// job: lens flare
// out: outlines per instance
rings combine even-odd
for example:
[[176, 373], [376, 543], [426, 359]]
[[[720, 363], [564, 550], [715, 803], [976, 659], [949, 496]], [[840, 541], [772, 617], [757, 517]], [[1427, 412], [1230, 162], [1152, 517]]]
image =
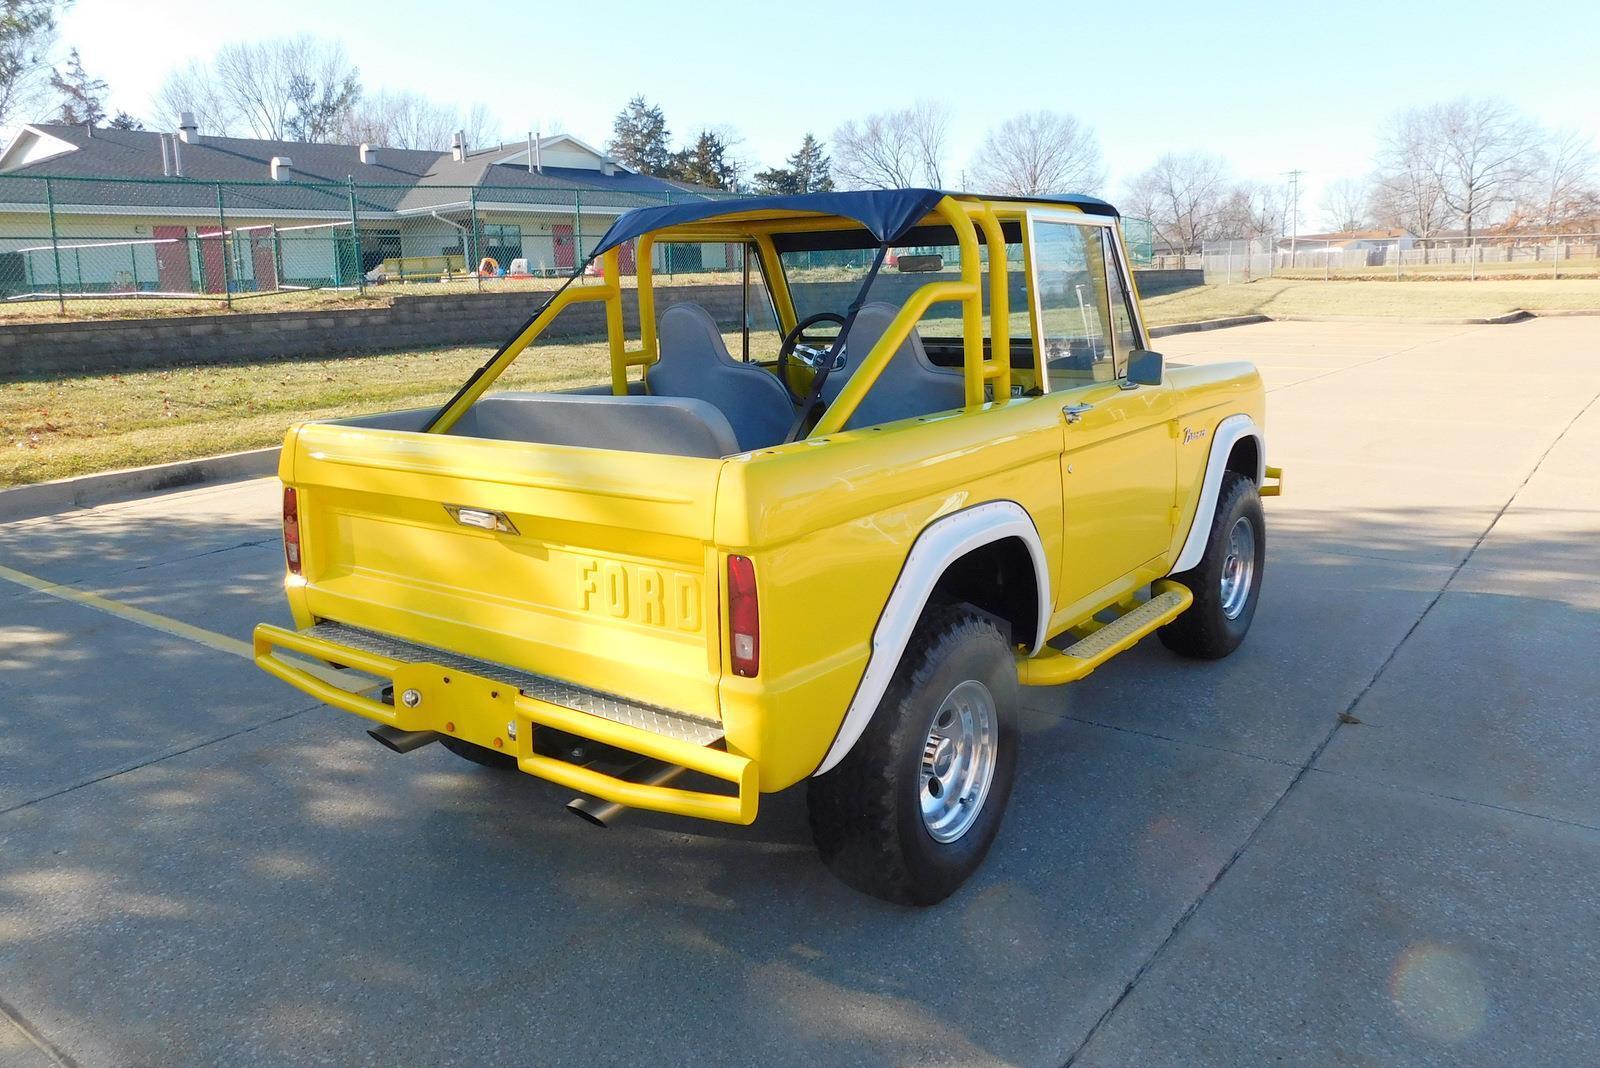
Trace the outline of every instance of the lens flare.
[[1390, 975], [1389, 990], [1391, 1000], [1402, 1019], [1418, 1033], [1437, 1040], [1454, 1043], [1463, 1041], [1480, 1031], [1486, 1019], [1488, 1000], [1481, 974], [1466, 952], [1438, 945], [1422, 943], [1410, 946], [1399, 955]]

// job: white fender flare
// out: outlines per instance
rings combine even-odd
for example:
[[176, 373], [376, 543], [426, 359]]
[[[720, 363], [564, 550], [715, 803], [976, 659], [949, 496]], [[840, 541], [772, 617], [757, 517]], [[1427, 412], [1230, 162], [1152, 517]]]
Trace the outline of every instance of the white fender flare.
[[814, 774], [821, 775], [836, 766], [851, 750], [877, 709], [933, 589], [951, 563], [975, 549], [1014, 536], [1028, 548], [1037, 584], [1038, 617], [1031, 656], [1042, 646], [1052, 606], [1048, 567], [1038, 531], [1023, 506], [1010, 500], [980, 504], [940, 518], [925, 528], [912, 546], [873, 633], [871, 657], [831, 747]]
[[1251, 417], [1242, 413], [1229, 416], [1221, 421], [1214, 430], [1200, 497], [1188, 535], [1181, 551], [1169, 574], [1183, 572], [1197, 565], [1204, 553], [1229, 456], [1235, 444], [1242, 438], [1251, 437], [1256, 439], [1258, 459], [1255, 480], [1259, 487], [1265, 479], [1265, 452], [1264, 435]]

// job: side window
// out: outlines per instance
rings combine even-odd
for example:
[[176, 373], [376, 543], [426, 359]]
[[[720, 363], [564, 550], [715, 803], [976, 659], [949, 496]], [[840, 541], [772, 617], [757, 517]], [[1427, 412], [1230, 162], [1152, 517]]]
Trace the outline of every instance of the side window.
[[1134, 324], [1131, 295], [1125, 289], [1120, 272], [1115, 268], [1118, 261], [1115, 234], [1110, 228], [1104, 228], [1102, 232], [1105, 261], [1108, 266], [1108, 283], [1114, 353], [1115, 374], [1119, 378], [1126, 376], [1129, 356], [1132, 351], [1141, 346]]
[[1100, 235], [1101, 227], [1061, 221], [1035, 220], [1033, 226], [1034, 294], [1038, 336], [1053, 388], [1064, 388], [1096, 381], [1108, 381], [1117, 376], [1108, 310], [1105, 248]]

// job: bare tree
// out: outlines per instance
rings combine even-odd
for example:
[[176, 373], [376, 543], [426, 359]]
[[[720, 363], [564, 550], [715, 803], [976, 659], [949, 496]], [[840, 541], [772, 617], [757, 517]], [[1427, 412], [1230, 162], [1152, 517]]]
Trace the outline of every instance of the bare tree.
[[53, 41], [58, 4], [51, 0], [3, 0], [0, 4], [0, 127], [33, 119], [48, 100], [53, 69], [47, 61], [47, 54]]
[[1426, 243], [1451, 220], [1434, 155], [1435, 145], [1430, 124], [1422, 111], [1414, 110], [1395, 116], [1385, 129], [1377, 159], [1377, 170], [1372, 179], [1370, 205], [1373, 218], [1381, 226], [1399, 228]]
[[941, 105], [920, 102], [911, 108], [869, 115], [864, 120], [844, 122], [833, 134], [833, 176], [843, 188], [887, 188], [942, 185], [942, 162], [944, 157], [948, 110]]
[[1236, 184], [1226, 191], [1218, 210], [1213, 236], [1273, 242], [1288, 231], [1289, 194], [1283, 186], [1248, 181]]
[[1066, 192], [1097, 192], [1105, 178], [1095, 132], [1069, 114], [1042, 110], [1014, 116], [988, 132], [972, 167], [973, 178], [984, 191], [1016, 195], [1037, 195]]
[[1227, 196], [1228, 168], [1220, 157], [1195, 152], [1184, 154], [1166, 154], [1128, 183], [1124, 198], [1129, 214], [1147, 219], [1155, 230], [1157, 238], [1172, 248], [1186, 252], [1199, 251], [1205, 240], [1216, 236]]
[[947, 105], [927, 100], [919, 100], [910, 108], [908, 125], [914, 150], [927, 185], [933, 188], [943, 188], [942, 166], [946, 153], [946, 144], [950, 111]]
[[182, 112], [193, 112], [202, 130], [215, 135], [230, 136], [239, 133], [239, 128], [235, 113], [210, 68], [196, 61], [170, 72], [150, 104], [156, 128], [168, 130], [176, 128]]
[[1549, 135], [1539, 154], [1533, 179], [1529, 184], [1520, 212], [1525, 217], [1548, 229], [1554, 229], [1576, 219], [1586, 219], [1594, 215], [1600, 204], [1600, 173], [1596, 166], [1600, 163], [1593, 139], [1574, 131], [1559, 131]]
[[473, 105], [461, 114], [457, 129], [462, 130], [468, 147], [481, 147], [500, 144], [502, 140], [501, 128], [499, 123], [481, 102]]
[[1475, 232], [1499, 210], [1522, 195], [1534, 169], [1539, 147], [1539, 132], [1536, 126], [1503, 99], [1463, 97], [1421, 109], [1417, 119], [1422, 128], [1425, 157], [1435, 176], [1446, 207], [1462, 221], [1469, 245]]
[[1331, 232], [1342, 232], [1360, 230], [1366, 225], [1369, 213], [1368, 207], [1370, 192], [1369, 184], [1361, 180], [1347, 177], [1330, 182], [1324, 189], [1322, 199], [1322, 209], [1324, 224]]
[[350, 143], [368, 143], [401, 149], [443, 151], [449, 148], [453, 133], [461, 130], [470, 149], [499, 143], [498, 128], [483, 105], [476, 105], [464, 113], [452, 107], [432, 102], [417, 94], [403, 91], [395, 93], [381, 92], [362, 99], [334, 132], [338, 139]]
[[435, 104], [412, 92], [385, 93], [381, 92], [360, 102], [347, 118], [338, 136], [349, 143], [370, 143], [394, 148], [442, 151], [449, 147], [452, 132], [460, 128], [456, 111], [449, 107]]
[[[214, 62], [214, 72], [221, 96], [241, 122], [259, 139], [282, 140], [298, 134], [303, 138], [323, 135], [341, 125], [343, 117], [360, 97], [359, 72], [347, 61], [341, 45], [304, 35], [294, 38], [230, 44], [220, 49]], [[307, 111], [308, 102], [318, 111], [314, 115]]]

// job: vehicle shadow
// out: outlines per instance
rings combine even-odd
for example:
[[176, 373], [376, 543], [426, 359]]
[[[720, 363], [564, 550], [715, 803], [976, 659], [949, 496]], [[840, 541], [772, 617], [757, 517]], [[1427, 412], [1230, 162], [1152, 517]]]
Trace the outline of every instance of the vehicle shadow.
[[[532, 1056], [545, 1061], [751, 1063], [1060, 1063], [1255, 826], [1303, 761], [1448, 579], [1450, 567], [1412, 559], [1412, 550], [1459, 516], [1409, 510], [1344, 517], [1306, 512], [1273, 526], [1265, 595], [1249, 642], [1227, 662], [1179, 662], [1151, 640], [1074, 687], [1028, 693], [1023, 757], [1007, 823], [989, 859], [970, 884], [937, 908], [909, 910], [863, 898], [832, 879], [810, 850], [802, 787], [764, 798], [756, 825], [743, 829], [633, 813], [609, 831], [590, 827], [561, 810], [570, 792], [470, 765], [435, 746], [401, 758], [378, 748], [349, 716], [319, 709], [280, 720], [303, 701], [253, 707], [258, 671], [205, 649], [172, 650], [153, 673], [130, 675], [120, 686], [166, 688], [117, 731], [138, 737], [197, 706], [238, 705], [240, 734], [0, 816], [0, 990], [79, 1063], [298, 1062], [466, 1063]], [[0, 745], [19, 752], [68, 723], [91, 723], [114, 698], [122, 663], [94, 656], [74, 605], [48, 616], [30, 600], [27, 616], [8, 615], [0, 657], [9, 684], [38, 696], [29, 719], [0, 718]], [[1593, 540], [1576, 520], [1571, 536], [1514, 536], [1482, 547], [1521, 567], [1497, 573], [1518, 584], [1480, 595], [1539, 607], [1558, 629], [1595, 633], [1600, 611], [1575, 584], [1594, 581]], [[92, 544], [114, 560], [135, 556], [108, 524]]]

